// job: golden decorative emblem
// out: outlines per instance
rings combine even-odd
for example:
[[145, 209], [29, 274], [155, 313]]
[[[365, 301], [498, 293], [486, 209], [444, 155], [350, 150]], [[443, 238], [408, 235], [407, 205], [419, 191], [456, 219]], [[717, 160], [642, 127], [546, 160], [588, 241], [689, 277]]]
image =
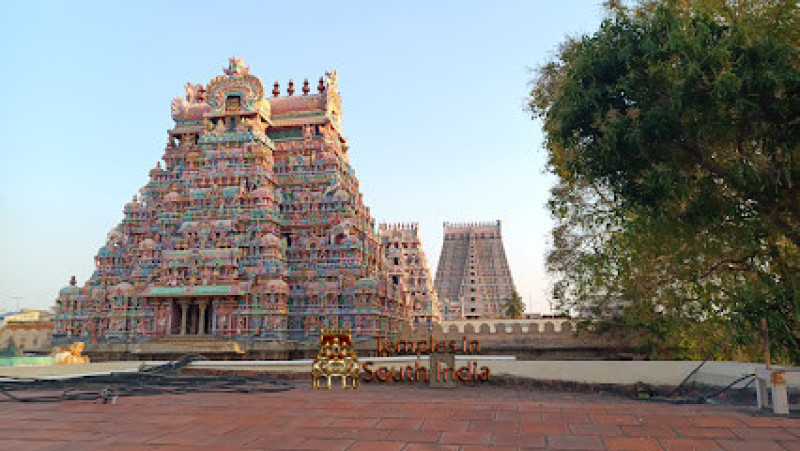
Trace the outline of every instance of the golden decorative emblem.
[[[340, 377], [342, 381], [342, 387], [355, 389], [360, 386], [360, 369], [358, 360], [355, 354], [350, 331], [344, 330], [323, 328], [320, 333], [318, 354], [312, 365], [312, 379], [314, 388], [331, 389], [331, 378]], [[322, 379], [327, 379], [327, 384], [321, 385]], [[350, 379], [350, 384], [348, 387], [348, 379]]]

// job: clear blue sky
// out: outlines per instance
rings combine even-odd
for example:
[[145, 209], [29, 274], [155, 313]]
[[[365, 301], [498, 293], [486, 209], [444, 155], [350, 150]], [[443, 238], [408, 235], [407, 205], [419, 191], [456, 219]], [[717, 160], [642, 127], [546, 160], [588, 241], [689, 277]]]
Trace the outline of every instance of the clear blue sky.
[[162, 156], [171, 122], [170, 100], [183, 94], [185, 82], [206, 83], [221, 72], [231, 54], [241, 56], [266, 86], [309, 78], [313, 82], [331, 68], [339, 72], [345, 133], [350, 142], [351, 160], [368, 205], [377, 221], [418, 222], [432, 273], [438, 263], [444, 221], [503, 220], [504, 243], [515, 283], [530, 311], [548, 312], [547, 281], [543, 263], [552, 222], [544, 205], [553, 179], [545, 174], [541, 127], [523, 110], [532, 68], [552, 57], [564, 37], [594, 31], [604, 15], [599, 0], [577, 1], [306, 2], [0, 2], [0, 87], [3, 91], [0, 135], [0, 311], [17, 307], [48, 308], [73, 273], [82, 285], [94, 268], [93, 256], [122, 216], [122, 207], [148, 181], [148, 172]]

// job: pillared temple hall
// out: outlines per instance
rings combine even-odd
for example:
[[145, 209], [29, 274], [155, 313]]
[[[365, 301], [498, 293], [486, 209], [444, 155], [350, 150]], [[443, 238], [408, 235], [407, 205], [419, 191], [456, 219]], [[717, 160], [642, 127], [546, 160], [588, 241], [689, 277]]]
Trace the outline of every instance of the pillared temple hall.
[[309, 338], [323, 327], [350, 329], [356, 337], [383, 336], [405, 323], [430, 325], [441, 320], [438, 300], [415, 225], [387, 225], [377, 229], [359, 190], [359, 183], [349, 161], [347, 140], [342, 134], [342, 104], [335, 71], [328, 73], [313, 87], [307, 79], [298, 88], [289, 80], [284, 93], [276, 81], [270, 94], [239, 58], [232, 58], [224, 73], [204, 85], [187, 83], [185, 97], [174, 98], [170, 109], [176, 125], [170, 130], [163, 157], [150, 172], [150, 180], [124, 208], [124, 216], [95, 256], [96, 270], [81, 287], [74, 278], [57, 296], [54, 340], [122, 341], [173, 336], [251, 337], [276, 340]]

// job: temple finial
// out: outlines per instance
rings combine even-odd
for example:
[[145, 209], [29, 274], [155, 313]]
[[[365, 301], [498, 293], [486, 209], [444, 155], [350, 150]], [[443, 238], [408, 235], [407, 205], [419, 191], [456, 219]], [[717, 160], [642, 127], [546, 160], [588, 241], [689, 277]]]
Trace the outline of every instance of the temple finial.
[[304, 81], [302, 89], [303, 95], [306, 96], [309, 94], [310, 90], [309, 86], [309, 82], [307, 78]]
[[229, 65], [227, 69], [223, 68], [223, 72], [230, 77], [241, 76], [249, 73], [250, 68], [244, 66], [243, 60], [242, 58], [238, 58], [234, 55], [233, 57], [229, 59]]
[[330, 72], [326, 73], [327, 89], [329, 89], [333, 92], [338, 92], [338, 75], [336, 70], [331, 70]]
[[295, 90], [293, 86], [293, 80], [290, 79], [288, 85], [288, 87], [287, 92], [289, 96], [293, 96]]
[[272, 91], [273, 97], [278, 97], [280, 94], [279, 82], [277, 81], [275, 81], [274, 86]]
[[321, 94], [325, 91], [324, 78], [322, 77], [320, 77], [317, 89], [320, 94]]

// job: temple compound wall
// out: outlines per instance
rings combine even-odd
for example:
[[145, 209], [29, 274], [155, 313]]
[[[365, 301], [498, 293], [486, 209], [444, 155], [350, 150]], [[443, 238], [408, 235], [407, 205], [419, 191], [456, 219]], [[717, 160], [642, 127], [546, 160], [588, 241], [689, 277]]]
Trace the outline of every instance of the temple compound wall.
[[429, 340], [431, 336], [435, 340], [453, 341], [460, 343], [465, 340], [480, 343], [480, 354], [495, 355], [512, 355], [522, 360], [571, 360], [622, 359], [641, 358], [636, 348], [637, 344], [629, 339], [624, 340], [614, 335], [601, 336], [578, 328], [576, 321], [563, 318], [539, 318], [541, 319], [470, 320], [444, 321], [431, 327], [411, 327], [407, 325], [401, 326], [395, 340], [412, 342]]
[[82, 287], [74, 280], [58, 294], [54, 341], [120, 342], [145, 341], [152, 338], [198, 336], [272, 340], [307, 339], [323, 327], [351, 328], [355, 337], [381, 336], [410, 320], [401, 289], [390, 282], [374, 220], [364, 203], [342, 131], [342, 106], [336, 71], [321, 77], [314, 93], [307, 79], [297, 96], [291, 80], [284, 96], [277, 81], [269, 98], [260, 82], [238, 58], [231, 58], [229, 67], [206, 85], [186, 84], [186, 95], [172, 100], [171, 110], [175, 125], [169, 132], [163, 159], [149, 172], [150, 180], [124, 209], [124, 220], [110, 232], [95, 258], [96, 270]]
[[[611, 335], [599, 336], [579, 329], [574, 321], [558, 318], [543, 318], [526, 320], [487, 320], [447, 321], [437, 324], [418, 324], [415, 328], [404, 322], [392, 333], [382, 339], [384, 344], [389, 340], [393, 342], [414, 342], [435, 340], [479, 342], [482, 355], [512, 355], [521, 360], [565, 360], [641, 359], [635, 340], [621, 338]], [[318, 341], [267, 341], [240, 336], [234, 341], [188, 341], [177, 342], [159, 341], [107, 344], [87, 344], [85, 352], [94, 361], [132, 360], [175, 360], [187, 353], [201, 354], [211, 360], [268, 360], [313, 359], [319, 350]], [[384, 355], [379, 350], [379, 337], [365, 338], [354, 340], [354, 348], [359, 359]]]
[[418, 223], [405, 223], [403, 224], [380, 224], [378, 230], [390, 280], [401, 292], [404, 299], [403, 304], [407, 310], [403, 314], [411, 319], [411, 324], [415, 327], [432, 325], [440, 322], [440, 312], [438, 300], [433, 284], [426, 257], [424, 253], [418, 231]]
[[444, 223], [444, 239], [436, 274], [435, 285], [439, 300], [443, 320], [480, 319], [491, 319], [503, 317], [503, 303], [515, 290], [502, 242], [501, 221], [492, 222], [464, 223]]

